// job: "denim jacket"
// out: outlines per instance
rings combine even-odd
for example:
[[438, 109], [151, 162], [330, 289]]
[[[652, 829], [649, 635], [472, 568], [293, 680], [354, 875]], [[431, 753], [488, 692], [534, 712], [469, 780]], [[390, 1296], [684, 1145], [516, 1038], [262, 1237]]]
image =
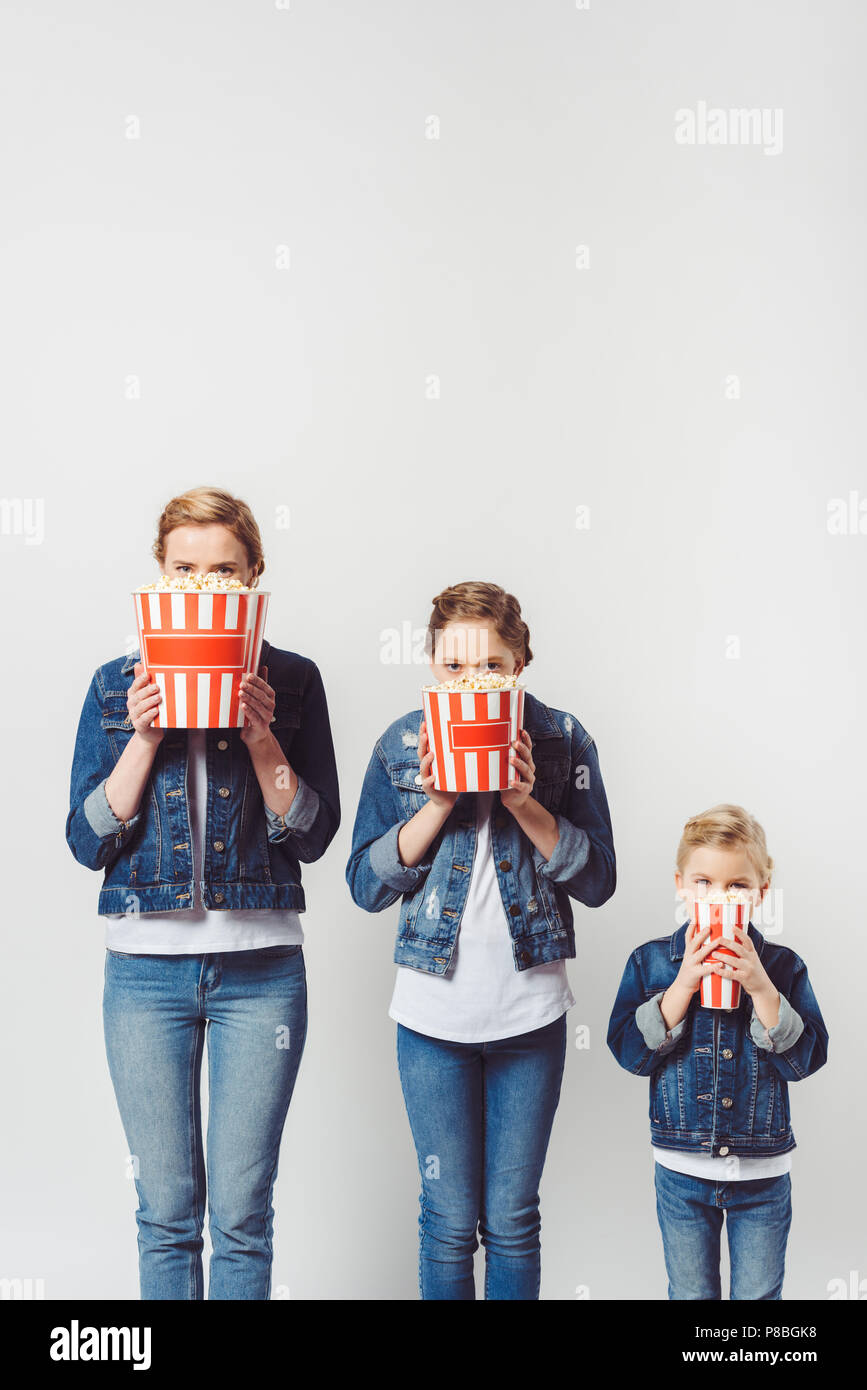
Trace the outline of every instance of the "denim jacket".
[[[276, 696], [272, 730], [298, 778], [298, 788], [285, 818], [268, 808], [239, 729], [208, 729], [206, 736], [207, 799], [202, 897], [208, 909], [306, 909], [299, 864], [319, 860], [335, 834], [340, 820], [338, 781], [325, 694], [319, 670], [311, 659], [264, 643], [261, 658]], [[105, 783], [134, 732], [127, 711], [127, 693], [140, 655], [137, 651], [99, 666], [92, 677], [79, 720], [72, 768], [66, 838], [74, 857], [88, 868], [105, 870], [98, 903], [99, 914], [124, 913], [134, 904], [140, 912], [163, 912], [191, 907], [193, 900], [191, 829], [187, 797], [187, 731], [167, 729], [158, 747], [138, 811], [128, 822], [118, 820], [107, 801]]]
[[809, 980], [806, 964], [789, 948], [769, 943], [751, 923], [747, 929], [764, 968], [780, 994], [779, 1021], [768, 1031], [760, 1022], [744, 989], [737, 1010], [726, 1011], [702, 1007], [696, 991], [684, 1018], [669, 1031], [660, 1010], [661, 998], [678, 973], [683, 956], [687, 923], [683, 924], [670, 936], [652, 940], [634, 950], [625, 968], [610, 1020], [607, 1043], [619, 1063], [632, 1074], [649, 1077], [651, 1135], [653, 1146], [723, 1156], [759, 1157], [781, 1154], [796, 1147], [790, 1121], [788, 1085], [815, 1072], [826, 1062], [828, 1035]]
[[[570, 897], [590, 906], [600, 906], [614, 893], [616, 878], [611, 823], [594, 741], [572, 715], [550, 708], [526, 692], [524, 726], [530, 735], [536, 780], [531, 795], [556, 818], [560, 836], [549, 860], [544, 859], [494, 792], [490, 831], [495, 869], [513, 945], [515, 970], [576, 955]], [[474, 793], [459, 793], [444, 825], [417, 866], [405, 866], [398, 857], [398, 831], [428, 800], [419, 783], [418, 732], [424, 711], [418, 709], [392, 723], [377, 742], [368, 765], [357, 810], [346, 876], [354, 902], [369, 912], [378, 912], [402, 898], [394, 962], [428, 973], [445, 974], [451, 962], [468, 893], [476, 843]]]

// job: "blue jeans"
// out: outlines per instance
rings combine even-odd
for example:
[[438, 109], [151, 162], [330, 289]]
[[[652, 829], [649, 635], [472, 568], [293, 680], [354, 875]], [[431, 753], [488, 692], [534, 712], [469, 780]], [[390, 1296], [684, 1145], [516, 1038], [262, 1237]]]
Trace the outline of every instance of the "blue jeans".
[[421, 1176], [419, 1232], [419, 1282], [421, 1299], [474, 1300], [473, 1255], [478, 1248], [477, 1227], [485, 1250], [485, 1299], [538, 1300], [540, 1283], [539, 1186], [565, 1065], [566, 1013], [550, 1024], [527, 1033], [497, 1041], [472, 1044], [439, 1040], [397, 1024], [397, 1054], [400, 1077]]
[[720, 1300], [720, 1236], [725, 1213], [730, 1259], [730, 1299], [735, 1300], [777, 1300], [781, 1298], [787, 1239], [791, 1222], [791, 1184], [789, 1172], [770, 1178], [719, 1183], [670, 1170], [656, 1162], [655, 1173], [658, 1218], [662, 1234], [671, 1300]]
[[[207, 1194], [211, 1247], [208, 1298], [223, 1300], [269, 1300], [271, 1288], [273, 1210], [271, 1202], [282, 1132], [306, 1038], [306, 976], [300, 944], [202, 955], [131, 955], [106, 951], [103, 1015], [108, 1064], [129, 1149], [139, 1202], [137, 1213], [141, 1299], [184, 1300], [203, 1299], [202, 1236]], [[208, 1111], [207, 1160], [203, 1150], [200, 1098], [201, 1061], [206, 1038], [208, 1055]]]

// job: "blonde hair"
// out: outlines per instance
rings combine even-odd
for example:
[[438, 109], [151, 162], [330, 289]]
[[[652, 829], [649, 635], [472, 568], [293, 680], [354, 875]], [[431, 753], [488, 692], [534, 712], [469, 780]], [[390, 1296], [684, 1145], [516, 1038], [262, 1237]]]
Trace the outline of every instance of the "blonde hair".
[[168, 502], [159, 518], [157, 536], [152, 548], [152, 553], [160, 564], [165, 560], [166, 540], [171, 531], [182, 525], [221, 524], [229, 530], [244, 547], [253, 573], [250, 579], [250, 587], [255, 587], [265, 568], [264, 555], [259, 528], [247, 503], [222, 489], [204, 486], [188, 490]]
[[676, 856], [677, 871], [682, 874], [691, 851], [700, 846], [707, 845], [717, 848], [743, 847], [758, 874], [760, 885], [770, 881], [773, 870], [773, 860], [768, 853], [764, 830], [757, 820], [741, 806], [723, 803], [715, 806], [691, 818], [685, 825]]
[[433, 607], [427, 630], [426, 647], [427, 655], [431, 654], [436, 632], [453, 620], [465, 618], [482, 618], [492, 622], [500, 638], [517, 657], [523, 660], [525, 667], [533, 659], [529, 643], [529, 626], [522, 620], [520, 604], [516, 598], [495, 584], [479, 581], [467, 581], [447, 588], [432, 599]]

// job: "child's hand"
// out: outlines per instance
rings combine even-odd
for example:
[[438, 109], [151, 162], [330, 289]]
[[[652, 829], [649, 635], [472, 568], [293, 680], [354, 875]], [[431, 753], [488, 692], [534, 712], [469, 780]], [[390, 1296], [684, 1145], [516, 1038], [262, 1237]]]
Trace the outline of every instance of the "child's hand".
[[742, 928], [734, 926], [735, 940], [725, 940], [726, 949], [734, 952], [736, 959], [729, 957], [721, 958], [720, 963], [714, 969], [725, 978], [736, 980], [754, 1000], [757, 995], [771, 1001], [778, 999], [778, 993], [763, 966], [753, 943], [748, 934]]
[[430, 749], [425, 721], [422, 720], [419, 731], [418, 749], [421, 778], [421, 784], [429, 799], [433, 804], [445, 808], [451, 808], [457, 799], [459, 793], [439, 790], [435, 789], [432, 768], [434, 754]]
[[527, 730], [521, 730], [520, 738], [513, 741], [510, 749], [509, 760], [520, 780], [511, 788], [500, 790], [500, 796], [503, 806], [508, 810], [514, 812], [523, 807], [529, 797], [535, 782], [535, 765], [531, 758], [532, 741]]
[[691, 925], [686, 934], [683, 959], [675, 983], [690, 995], [697, 990], [703, 977], [714, 972], [716, 968], [715, 962], [707, 962], [705, 958], [719, 942], [709, 940], [711, 930], [710, 926], [696, 932]]

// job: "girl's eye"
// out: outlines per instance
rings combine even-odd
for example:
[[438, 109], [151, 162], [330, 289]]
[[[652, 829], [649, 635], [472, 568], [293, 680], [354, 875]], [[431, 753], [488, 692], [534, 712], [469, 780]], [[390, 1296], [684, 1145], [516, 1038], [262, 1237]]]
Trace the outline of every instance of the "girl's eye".
[[696, 883], [699, 884], [705, 883], [705, 884], [709, 883], [709, 880], [702, 878], [696, 879]]

